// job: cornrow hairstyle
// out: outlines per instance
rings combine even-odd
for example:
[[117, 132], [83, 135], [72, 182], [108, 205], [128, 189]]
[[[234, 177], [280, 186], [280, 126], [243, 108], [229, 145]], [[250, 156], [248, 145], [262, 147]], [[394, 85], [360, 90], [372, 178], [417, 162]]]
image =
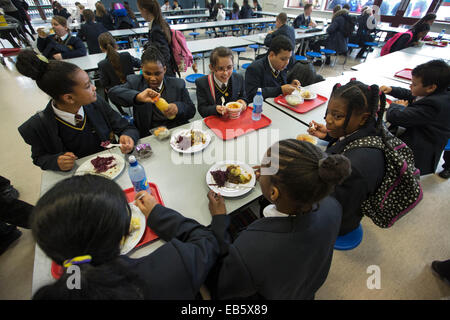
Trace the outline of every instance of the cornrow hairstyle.
[[157, 62], [161, 63], [162, 66], [165, 66], [165, 60], [159, 49], [154, 45], [153, 44], [148, 46], [142, 55], [141, 60], [142, 64], [149, 62], [153, 62], [157, 63]]
[[75, 72], [81, 69], [74, 64], [63, 61], [55, 60], [46, 61], [45, 57], [38, 57], [37, 53], [29, 49], [25, 49], [20, 52], [17, 58], [16, 65], [17, 70], [23, 75], [36, 81], [38, 87], [57, 102], [62, 95], [73, 92], [73, 87], [77, 85], [77, 83], [73, 78]]
[[120, 80], [121, 84], [126, 82], [126, 77], [123, 72], [119, 54], [116, 50], [117, 45], [115, 40], [109, 32], [105, 32], [99, 35], [98, 40], [100, 47], [107, 51], [107, 55], [106, 57], [113, 67], [115, 73]]
[[267, 157], [270, 163], [263, 166], [269, 166], [278, 162], [277, 172], [270, 177], [272, 183], [288, 195], [288, 197], [298, 205], [303, 204], [315, 204], [331, 193], [334, 189], [335, 185], [342, 183], [351, 173], [351, 165], [349, 160], [343, 155], [328, 155], [312, 144], [311, 143], [294, 139], [286, 139], [278, 142], [271, 146], [267, 152]]

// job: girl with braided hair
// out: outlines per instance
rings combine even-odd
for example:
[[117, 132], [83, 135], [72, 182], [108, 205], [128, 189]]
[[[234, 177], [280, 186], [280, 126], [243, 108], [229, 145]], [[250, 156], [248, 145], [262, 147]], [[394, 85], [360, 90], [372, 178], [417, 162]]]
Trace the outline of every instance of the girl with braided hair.
[[332, 195], [339, 201], [343, 209], [342, 223], [339, 234], [341, 236], [349, 233], [358, 227], [363, 216], [360, 209], [362, 202], [380, 186], [385, 173], [385, 165], [384, 152], [376, 148], [359, 147], [344, 152], [345, 147], [353, 141], [370, 136], [380, 136], [384, 138], [382, 121], [386, 103], [386, 98], [377, 85], [367, 85], [354, 79], [345, 85], [335, 84], [328, 105], [325, 118], [326, 125], [312, 121], [308, 133], [329, 142], [326, 152], [330, 154], [343, 154], [351, 161], [352, 173], [341, 185], [337, 186]]

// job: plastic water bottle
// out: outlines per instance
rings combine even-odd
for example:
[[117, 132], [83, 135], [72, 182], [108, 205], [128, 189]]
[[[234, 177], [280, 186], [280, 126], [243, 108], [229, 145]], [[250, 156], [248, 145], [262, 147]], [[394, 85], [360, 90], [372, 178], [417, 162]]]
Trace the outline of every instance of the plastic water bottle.
[[150, 194], [152, 193], [151, 192], [147, 179], [146, 175], [145, 170], [137, 161], [135, 157], [136, 156], [131, 155], [129, 158], [129, 162], [130, 166], [128, 170], [129, 176], [134, 188], [135, 192], [137, 193], [141, 191], [146, 191]]
[[138, 40], [135, 38], [133, 41], [133, 46], [137, 54], [138, 52], [139, 54], [140, 49]]
[[262, 89], [260, 88], [258, 88], [257, 92], [253, 100], [253, 107], [252, 116], [252, 120], [257, 121], [259, 121], [261, 118], [263, 102]]
[[443, 29], [442, 30], [436, 39], [437, 41], [438, 39], [438, 41], [442, 39], [445, 34], [445, 31], [447, 30]]

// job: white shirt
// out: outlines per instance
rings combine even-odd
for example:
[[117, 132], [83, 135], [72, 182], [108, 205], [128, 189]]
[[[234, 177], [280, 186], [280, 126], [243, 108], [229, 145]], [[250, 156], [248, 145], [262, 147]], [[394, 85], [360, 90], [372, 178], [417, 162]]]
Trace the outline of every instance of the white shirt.
[[224, 83], [217, 79], [214, 73], [213, 76], [214, 80], [219, 87], [221, 89], [222, 89], [222, 85], [228, 86], [227, 85], [227, 83]]
[[170, 4], [165, 5], [161, 6], [161, 11], [170, 11], [171, 9]]
[[276, 74], [280, 72], [272, 67], [274, 66], [272, 66], [269, 58], [270, 57], [267, 57], [269, 65], [273, 73]]
[[289, 217], [289, 215], [278, 211], [276, 208], [277, 207], [273, 204], [266, 206], [263, 211], [264, 218], [265, 217]]
[[[56, 108], [54, 104], [54, 102], [52, 99], [52, 107], [54, 112], [56, 116], [65, 121], [75, 126], [76, 126], [75, 116], [76, 115]], [[82, 106], [78, 111], [77, 114], [83, 117], [84, 120], [84, 110]]]

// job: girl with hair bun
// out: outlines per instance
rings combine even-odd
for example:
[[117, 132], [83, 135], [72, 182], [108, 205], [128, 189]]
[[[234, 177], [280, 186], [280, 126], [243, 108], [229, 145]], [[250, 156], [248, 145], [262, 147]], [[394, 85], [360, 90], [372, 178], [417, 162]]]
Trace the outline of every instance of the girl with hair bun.
[[370, 86], [356, 80], [352, 80], [345, 85], [335, 84], [328, 105], [325, 118], [327, 125], [319, 124], [312, 120], [308, 133], [329, 142], [326, 152], [330, 154], [342, 154], [350, 159], [352, 167], [351, 176], [338, 186], [332, 195], [339, 201], [343, 209], [342, 223], [339, 234], [341, 236], [351, 232], [358, 227], [363, 216], [360, 209], [362, 202], [377, 190], [383, 179], [385, 172], [385, 162], [384, 153], [381, 149], [375, 148], [359, 147], [344, 152], [345, 147], [353, 141], [370, 136], [382, 136], [382, 121], [386, 103], [386, 98], [377, 85]]
[[103, 150], [101, 143], [108, 140], [112, 142], [116, 140], [115, 135], [119, 137], [122, 153], [132, 152], [139, 137], [138, 131], [116, 112], [101, 97], [97, 97], [96, 88], [91, 82], [87, 73], [74, 64], [53, 60], [48, 61], [45, 57], [38, 55], [33, 50], [22, 50], [17, 57], [16, 68], [20, 73], [36, 81], [37, 86], [51, 98], [45, 109], [34, 115], [17, 129], [27, 144], [31, 145], [33, 163], [45, 170], [56, 170], [67, 171], [72, 169], [77, 159]]
[[[219, 262], [207, 283], [214, 297], [220, 299], [254, 298], [261, 299], [313, 299], [316, 292], [326, 280], [331, 264], [334, 244], [338, 234], [342, 212], [340, 204], [329, 195], [337, 184], [341, 183], [350, 173], [350, 161], [343, 155], [327, 155], [318, 148], [308, 142], [289, 139], [280, 141], [269, 148], [256, 172], [263, 195], [271, 204], [264, 209], [262, 218], [255, 221], [239, 234], [232, 244], [226, 236], [227, 242], [223, 244], [226, 254]], [[224, 201], [220, 195], [210, 191], [208, 195], [211, 215], [226, 213]]]

